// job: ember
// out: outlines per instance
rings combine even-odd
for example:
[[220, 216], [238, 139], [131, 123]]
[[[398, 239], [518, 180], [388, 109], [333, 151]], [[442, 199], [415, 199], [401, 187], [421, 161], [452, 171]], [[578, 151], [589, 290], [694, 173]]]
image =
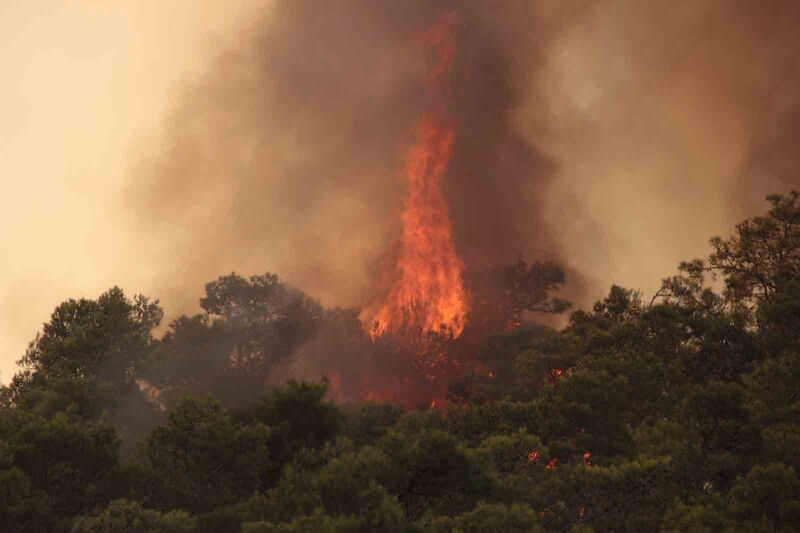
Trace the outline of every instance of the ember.
[[583, 459], [586, 466], [590, 468], [593, 466], [590, 460], [591, 457], [591, 453], [587, 451], [583, 455]]

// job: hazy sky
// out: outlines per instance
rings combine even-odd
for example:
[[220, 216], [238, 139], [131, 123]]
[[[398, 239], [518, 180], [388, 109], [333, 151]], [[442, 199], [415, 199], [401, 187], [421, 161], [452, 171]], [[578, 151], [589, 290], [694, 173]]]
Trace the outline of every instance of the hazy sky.
[[[401, 153], [417, 59], [405, 36], [444, 3], [462, 8], [470, 41], [461, 45], [468, 88], [456, 106], [468, 125], [489, 125], [457, 133], [465, 143], [450, 192], [459, 243], [477, 259], [487, 243], [509, 244], [497, 249], [557, 258], [582, 281], [574, 295], [582, 306], [602, 296], [613, 281], [651, 294], [681, 260], [706, 255], [709, 236], [730, 233], [738, 220], [764, 211], [763, 195], [798, 186], [800, 119], [800, 4], [795, 0], [591, 0], [424, 1], [324, 0], [2, 0], [0, 8], [0, 381], [8, 382], [26, 346], [58, 303], [68, 298], [93, 297], [113, 285], [162, 299], [169, 317], [192, 308], [205, 282], [233, 270], [246, 274], [274, 271], [329, 304], [358, 305], [374, 276], [375, 261], [398, 224], [402, 187], [393, 158]], [[493, 205], [501, 235], [484, 221], [486, 205]]]
[[[69, 297], [90, 297], [116, 283], [135, 293], [144, 273], [136, 270], [139, 265], [115, 266], [119, 246], [137, 246], [116, 228], [115, 202], [136, 144], [149, 142], [169, 102], [182, 80], [190, 78], [224, 42], [225, 31], [264, 1], [190, 0], [5, 0], [0, 3], [0, 95], [0, 240], [0, 380], [7, 383], [25, 346], [59, 302]], [[114, 279], [114, 272], [127, 271], [125, 279]]]

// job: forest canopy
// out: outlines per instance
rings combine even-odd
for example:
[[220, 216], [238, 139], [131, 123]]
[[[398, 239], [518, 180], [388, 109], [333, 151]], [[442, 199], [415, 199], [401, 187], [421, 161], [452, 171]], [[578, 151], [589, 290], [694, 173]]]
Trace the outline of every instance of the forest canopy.
[[564, 272], [554, 263], [520, 261], [498, 271], [473, 273], [466, 281], [477, 303], [463, 336], [418, 334], [412, 347], [391, 337], [372, 339], [355, 309], [329, 308], [270, 273], [245, 278], [233, 272], [207, 284], [198, 315], [175, 318], [161, 335], [155, 333], [165, 314], [158, 301], [112, 288], [95, 299], [69, 300], [58, 305], [19, 361], [21, 369], [0, 393], [0, 532], [387, 532], [796, 531], [800, 514], [800, 192], [770, 196], [767, 214], [741, 222], [729, 238], [713, 237], [708, 258], [684, 261], [653, 297], [616, 285], [589, 310], [573, 310], [560, 330], [536, 322], [541, 313], [566, 313], [571, 306], [552, 295], [565, 283]]

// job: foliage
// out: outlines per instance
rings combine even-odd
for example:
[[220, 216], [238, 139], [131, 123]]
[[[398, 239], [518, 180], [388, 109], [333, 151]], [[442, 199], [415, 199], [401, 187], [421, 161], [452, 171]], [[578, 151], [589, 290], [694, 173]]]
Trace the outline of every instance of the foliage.
[[178, 508], [196, 512], [210, 510], [217, 506], [236, 502], [259, 489], [262, 475], [269, 467], [269, 428], [259, 423], [244, 425], [236, 423], [214, 398], [201, 399], [186, 397], [170, 413], [167, 423], [153, 431], [142, 446], [141, 457], [150, 486], [146, 492], [148, 503], [165, 509]]
[[[800, 515], [800, 194], [770, 197], [770, 213], [739, 224], [733, 237], [713, 239], [710, 259], [686, 261], [649, 301], [637, 291], [614, 285], [591, 309], [574, 311], [560, 331], [529, 321], [534, 313], [562, 311], [566, 305], [548, 295], [565, 281], [555, 264], [520, 262], [485, 279], [471, 278], [476, 320], [460, 338], [434, 333], [399, 348], [388, 337], [372, 341], [359, 325], [356, 310], [327, 309], [270, 274], [246, 279], [231, 273], [207, 285], [201, 315], [177, 318], [159, 341], [151, 335], [163, 312], [143, 296], [130, 300], [117, 288], [95, 299], [61, 303], [22, 359], [23, 369], [0, 394], [0, 530], [12, 532], [189, 531], [295, 532], [684, 531], [795, 531]], [[292, 380], [274, 387], [276, 371], [310, 370], [311, 353], [330, 378], [315, 382]], [[410, 407], [389, 402], [337, 403], [334, 399], [372, 396], [381, 398], [409, 398]]]
[[500, 504], [479, 503], [474, 510], [452, 518], [444, 517], [435, 519], [428, 527], [431, 532], [464, 533], [490, 533], [498, 531], [513, 533], [534, 533], [541, 530], [538, 526], [539, 521], [535, 511], [524, 505], [507, 506]]
[[187, 394], [202, 395], [213, 393], [228, 407], [244, 407], [254, 397], [259, 396], [265, 380], [276, 367], [286, 362], [299, 347], [310, 341], [320, 328], [325, 315], [321, 305], [298, 290], [283, 282], [274, 274], [252, 276], [248, 279], [232, 273], [206, 285], [206, 295], [199, 301], [204, 313], [190, 317], [182, 316], [172, 322], [157, 351], [151, 356], [147, 377], [163, 391], [165, 400], [171, 405]]
[[112, 502], [97, 515], [81, 517], [75, 523], [72, 529], [72, 533], [110, 533], [114, 532], [139, 533], [192, 533], [194, 526], [194, 520], [186, 513], [182, 511], [173, 511], [162, 513], [158, 511], [147, 509], [137, 502], [124, 500], [117, 500]]

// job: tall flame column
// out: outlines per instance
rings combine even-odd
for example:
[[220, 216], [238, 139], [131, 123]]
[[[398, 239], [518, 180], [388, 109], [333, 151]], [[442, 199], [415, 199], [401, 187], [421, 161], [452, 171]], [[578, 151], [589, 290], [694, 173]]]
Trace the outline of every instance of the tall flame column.
[[463, 281], [463, 263], [455, 248], [447, 205], [441, 190], [441, 182], [446, 173], [454, 143], [455, 131], [447, 117], [444, 99], [447, 94], [447, 79], [456, 49], [453, 31], [458, 18], [452, 15], [444, 16], [426, 32], [424, 42], [436, 55], [436, 63], [426, 77], [426, 86], [431, 93], [434, 108], [426, 112], [419, 121], [415, 130], [415, 142], [406, 153], [405, 174], [409, 189], [402, 216], [403, 232], [394, 281], [382, 306], [374, 317], [373, 336], [406, 328], [423, 331], [446, 332], [456, 337], [463, 331], [468, 307], [468, 300]]

